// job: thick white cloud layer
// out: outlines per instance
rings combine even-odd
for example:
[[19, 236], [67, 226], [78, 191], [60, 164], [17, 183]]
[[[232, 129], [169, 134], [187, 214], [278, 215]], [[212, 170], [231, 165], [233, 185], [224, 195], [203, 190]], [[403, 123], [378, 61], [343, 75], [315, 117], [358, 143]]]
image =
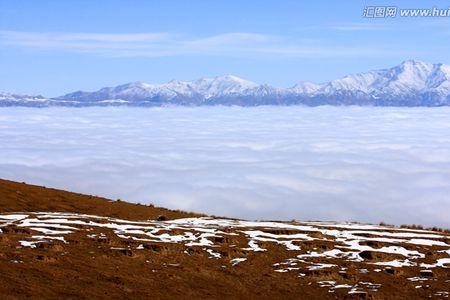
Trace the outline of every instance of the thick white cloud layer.
[[204, 107], [198, 108], [54, 108], [47, 109], [0, 108], [0, 177], [110, 197], [212, 214], [255, 219], [288, 219], [357, 220], [370, 222], [415, 223], [450, 227], [450, 108], [442, 108], [282, 107], [239, 108], [235, 107]]

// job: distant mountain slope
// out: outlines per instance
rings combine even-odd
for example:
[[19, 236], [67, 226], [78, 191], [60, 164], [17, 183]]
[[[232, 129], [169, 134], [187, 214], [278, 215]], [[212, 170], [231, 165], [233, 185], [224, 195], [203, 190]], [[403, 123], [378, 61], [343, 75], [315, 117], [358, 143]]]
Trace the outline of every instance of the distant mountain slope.
[[309, 82], [301, 82], [290, 88], [278, 88], [267, 85], [259, 85], [253, 82], [231, 75], [209, 78], [203, 78], [193, 81], [171, 81], [165, 84], [152, 84], [141, 82], [130, 83], [114, 87], [106, 87], [94, 92], [79, 91], [52, 99], [46, 99], [40, 96], [35, 97], [6, 94], [0, 94], [0, 106], [50, 106], [54, 105], [65, 106], [108, 106], [112, 105], [147, 106], [182, 105], [192, 106], [205, 105], [234, 105], [247, 106], [270, 105], [306, 105], [310, 106], [327, 105], [363, 105], [386, 106], [445, 106], [450, 105], [450, 65], [434, 64], [419, 61], [409, 60], [391, 68], [350, 75], [327, 83], [317, 84]]
[[24, 95], [8, 93], [4, 93], [0, 92], [0, 106], [44, 106], [48, 105], [48, 103], [49, 99], [44, 98], [43, 96], [37, 95]]

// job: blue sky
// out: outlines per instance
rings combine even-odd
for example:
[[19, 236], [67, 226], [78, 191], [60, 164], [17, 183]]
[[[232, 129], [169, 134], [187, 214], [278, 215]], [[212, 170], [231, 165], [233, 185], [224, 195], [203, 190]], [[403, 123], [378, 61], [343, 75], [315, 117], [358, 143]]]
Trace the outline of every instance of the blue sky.
[[449, 1], [249, 1], [195, 1], [131, 1], [57, 1], [14, 1], [0, 0], [0, 91], [55, 96], [77, 90], [91, 90], [133, 81], [164, 82], [174, 79], [190, 80], [205, 76], [232, 74], [262, 83], [286, 87], [303, 80], [323, 82], [351, 73], [393, 66], [407, 59], [417, 59], [432, 62], [450, 63], [450, 18], [392, 18], [368, 19], [362, 17], [363, 8], [368, 5], [385, 5], [403, 8], [449, 8]]

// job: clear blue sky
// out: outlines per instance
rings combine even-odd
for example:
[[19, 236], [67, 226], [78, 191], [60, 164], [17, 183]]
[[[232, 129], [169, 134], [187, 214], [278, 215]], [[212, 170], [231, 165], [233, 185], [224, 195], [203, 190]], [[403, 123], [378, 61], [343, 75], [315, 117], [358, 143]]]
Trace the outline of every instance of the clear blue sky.
[[450, 63], [450, 18], [392, 18], [368, 19], [362, 17], [363, 8], [368, 5], [385, 5], [403, 8], [448, 8], [450, 3], [446, 1], [296, 1], [281, 0], [275, 1], [194, 0], [134, 1], [52, 0], [28, 1], [0, 0], [0, 91], [39, 94], [55, 96], [76, 90], [91, 90], [133, 81], [164, 82], [174, 79], [190, 80], [205, 76], [232, 74], [258, 82], [284, 87], [306, 80], [322, 82], [350, 73], [393, 66], [407, 59], [417, 59], [432, 62]]

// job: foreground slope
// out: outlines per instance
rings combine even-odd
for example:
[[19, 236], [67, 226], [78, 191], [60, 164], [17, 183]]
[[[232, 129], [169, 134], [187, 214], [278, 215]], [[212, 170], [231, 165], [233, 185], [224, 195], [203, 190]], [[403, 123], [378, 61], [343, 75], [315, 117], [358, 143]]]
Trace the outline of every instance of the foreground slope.
[[95, 298], [172, 299], [176, 298], [243, 299], [410, 299], [447, 298], [450, 287], [450, 236], [444, 232], [349, 223], [317, 222], [255, 222], [207, 217], [176, 211], [77, 194], [7, 181], [0, 181], [0, 294], [5, 298]]

